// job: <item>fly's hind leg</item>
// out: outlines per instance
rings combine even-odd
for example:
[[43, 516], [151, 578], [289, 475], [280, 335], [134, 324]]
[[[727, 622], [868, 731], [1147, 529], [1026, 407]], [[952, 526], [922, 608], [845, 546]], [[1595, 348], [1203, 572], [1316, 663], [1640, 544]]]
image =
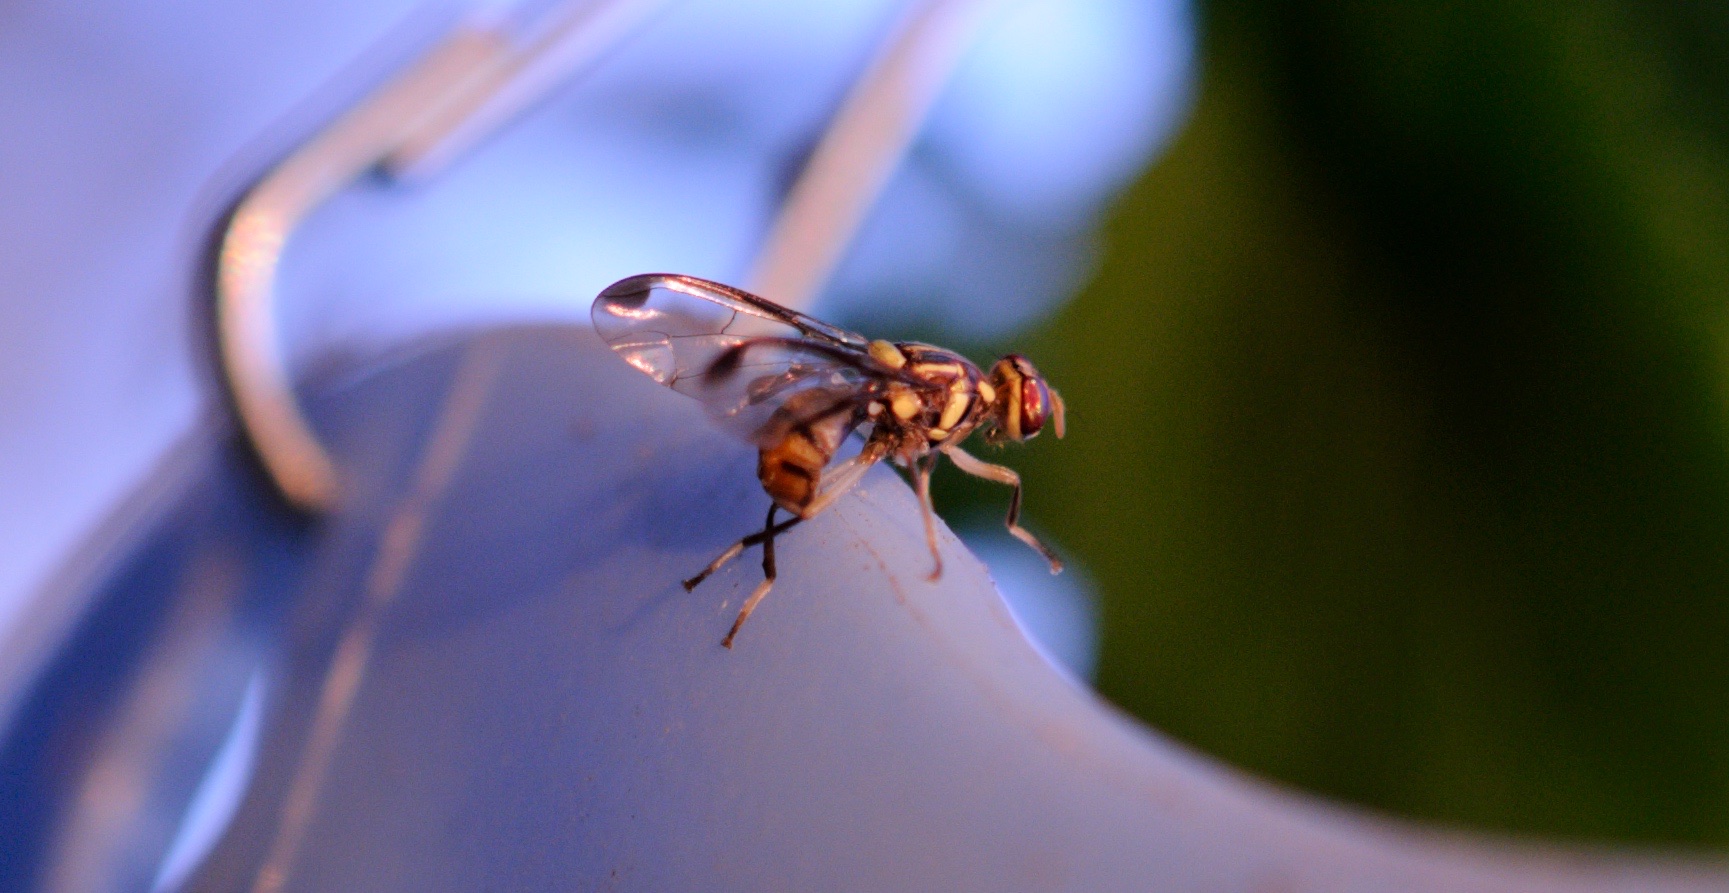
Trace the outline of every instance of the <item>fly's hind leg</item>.
[[701, 573], [684, 583], [687, 592], [751, 545], [762, 542], [764, 579], [744, 602], [739, 615], [722, 644], [729, 649], [739, 629], [772, 587], [777, 577], [774, 546], [776, 537], [807, 518], [813, 517], [851, 489], [886, 452], [886, 445], [872, 441], [858, 454], [825, 473], [818, 494], [800, 515], [777, 525], [774, 520], [778, 505], [771, 505], [764, 529], [758, 533], [746, 537], [723, 553]]
[[776, 524], [772, 523], [776, 507], [771, 505], [768, 522], [763, 530], [743, 538], [726, 549], [703, 570], [693, 577], [683, 581], [682, 585], [687, 592], [693, 590], [710, 576], [738, 556], [748, 547], [769, 541], [804, 520], [801, 516]]
[[774, 521], [778, 506], [771, 504], [763, 531], [741, 541], [741, 545], [754, 538], [759, 538], [763, 546], [763, 565], [764, 579], [745, 601], [735, 621], [722, 643], [723, 647], [731, 649], [735, 637], [746, 620], [772, 588], [777, 576], [774, 546], [776, 536], [804, 519], [797, 516], [777, 528]]
[[932, 582], [938, 581], [943, 574], [943, 563], [938, 547], [934, 507], [930, 493], [930, 482], [939, 454], [933, 452], [929, 458], [917, 466], [915, 473], [916, 490], [920, 507], [927, 544], [933, 558], [934, 566], [927, 579]]
[[1022, 504], [1023, 486], [1019, 475], [1010, 468], [981, 461], [957, 446], [950, 446], [944, 450], [960, 470], [971, 475], [1013, 487], [1006, 523], [1006, 527], [1012, 535], [1037, 551], [1048, 561], [1052, 574], [1061, 572], [1063, 565], [1057, 555], [1018, 523]]

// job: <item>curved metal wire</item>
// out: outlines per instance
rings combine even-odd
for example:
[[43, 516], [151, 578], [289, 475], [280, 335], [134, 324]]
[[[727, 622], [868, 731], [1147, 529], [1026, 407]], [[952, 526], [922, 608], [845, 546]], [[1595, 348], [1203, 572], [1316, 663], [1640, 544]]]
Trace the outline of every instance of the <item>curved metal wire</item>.
[[275, 314], [275, 280], [282, 253], [295, 228], [309, 213], [364, 173], [379, 169], [393, 176], [425, 176], [487, 135], [580, 68], [599, 58], [666, 2], [662, 0], [590, 0], [565, 4], [530, 30], [495, 23], [460, 25], [428, 52], [265, 174], [236, 205], [220, 234], [214, 273], [216, 330], [221, 367], [244, 432], [272, 481], [291, 504], [313, 513], [330, 509], [339, 491], [338, 471], [299, 408], [282, 352]]
[[[314, 209], [365, 172], [379, 169], [393, 176], [425, 177], [483, 137], [617, 43], [666, 0], [590, 0], [571, 3], [550, 25], [518, 38], [497, 26], [463, 26], [269, 172], [240, 200], [222, 232], [215, 265], [216, 326], [222, 370], [246, 435], [278, 490], [295, 506], [314, 513], [330, 509], [339, 494], [339, 472], [298, 407], [275, 323], [275, 280], [282, 253], [295, 227]], [[941, 87], [995, 0], [923, 0], [914, 4], [852, 88], [787, 197], [750, 277], [755, 289], [790, 307], [807, 306], [821, 288], [917, 133]]]

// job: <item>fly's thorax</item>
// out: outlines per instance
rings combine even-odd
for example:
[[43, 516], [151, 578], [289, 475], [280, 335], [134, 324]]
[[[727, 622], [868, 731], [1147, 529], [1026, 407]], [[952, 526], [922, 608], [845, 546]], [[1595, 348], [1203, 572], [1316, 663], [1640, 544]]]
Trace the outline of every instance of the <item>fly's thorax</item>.
[[873, 436], [893, 444], [892, 452], [905, 462], [927, 453], [931, 446], [963, 439], [987, 417], [994, 399], [989, 381], [974, 363], [953, 351], [922, 343], [877, 341], [871, 343], [867, 352], [879, 363], [902, 374], [887, 380], [876, 398], [866, 408], [865, 414], [873, 426]]
[[952, 351], [920, 343], [904, 343], [895, 345], [907, 358], [905, 371], [928, 385], [917, 390], [921, 411], [916, 418], [916, 424], [924, 438], [934, 443], [963, 439], [982, 420], [989, 407], [989, 401], [981, 398], [981, 385], [988, 386], [980, 369], [968, 359]]

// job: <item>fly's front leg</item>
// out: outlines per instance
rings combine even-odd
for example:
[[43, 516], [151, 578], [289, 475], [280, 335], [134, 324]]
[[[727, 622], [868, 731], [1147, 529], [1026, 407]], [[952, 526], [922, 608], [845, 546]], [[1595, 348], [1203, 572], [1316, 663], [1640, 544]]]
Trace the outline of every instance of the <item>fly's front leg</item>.
[[943, 563], [938, 547], [934, 507], [930, 493], [930, 482], [939, 454], [932, 451], [929, 457], [918, 464], [915, 471], [916, 488], [928, 547], [933, 557], [934, 567], [927, 579], [932, 582], [938, 581], [943, 574]]
[[1032, 534], [1018, 524], [1022, 502], [1023, 486], [1020, 476], [1012, 469], [979, 460], [956, 445], [947, 447], [943, 450], [960, 470], [971, 475], [1012, 487], [1013, 491], [1005, 524], [1011, 534], [1037, 551], [1047, 560], [1053, 574], [1061, 571], [1063, 566], [1061, 560]]
[[731, 650], [733, 641], [745, 621], [771, 589], [777, 576], [774, 546], [776, 535], [804, 519], [796, 517], [779, 528], [773, 523], [778, 506], [771, 504], [763, 531], [759, 535], [763, 544], [763, 563], [764, 579], [753, 591], [744, 603], [738, 616], [722, 643], [723, 647]]

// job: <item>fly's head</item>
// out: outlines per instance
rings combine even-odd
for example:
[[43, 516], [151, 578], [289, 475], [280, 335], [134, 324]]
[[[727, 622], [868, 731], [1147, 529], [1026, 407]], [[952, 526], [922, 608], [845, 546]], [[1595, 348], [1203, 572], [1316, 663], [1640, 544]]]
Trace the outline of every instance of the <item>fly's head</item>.
[[1060, 396], [1026, 358], [1016, 353], [1001, 358], [991, 369], [989, 380], [994, 397], [990, 410], [990, 417], [994, 426], [990, 439], [994, 442], [1031, 440], [1050, 422], [1058, 438], [1064, 436], [1064, 408]]

